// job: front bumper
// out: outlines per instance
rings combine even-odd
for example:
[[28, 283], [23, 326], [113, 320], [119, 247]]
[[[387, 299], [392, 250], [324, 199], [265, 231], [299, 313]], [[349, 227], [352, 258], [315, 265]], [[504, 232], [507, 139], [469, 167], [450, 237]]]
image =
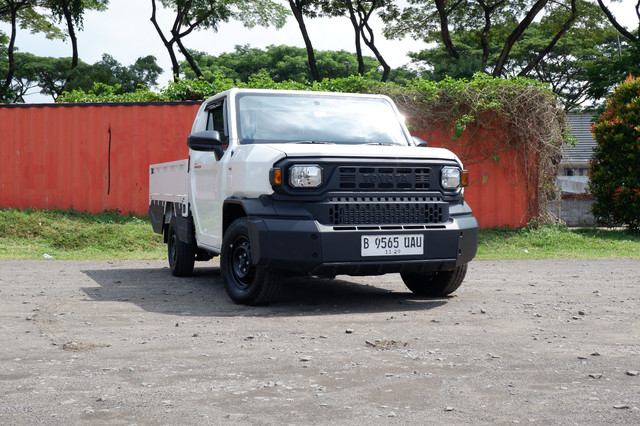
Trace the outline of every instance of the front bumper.
[[[478, 239], [478, 221], [471, 215], [451, 216], [446, 223], [424, 227], [383, 226], [343, 227], [322, 225], [315, 220], [249, 217], [248, 222], [254, 264], [285, 272], [323, 276], [348, 275], [375, 275], [398, 272], [426, 272], [452, 270], [457, 266], [471, 261], [476, 254]], [[362, 257], [360, 244], [362, 235], [407, 235], [410, 234], [422, 234], [424, 239], [424, 253], [419, 255]]]

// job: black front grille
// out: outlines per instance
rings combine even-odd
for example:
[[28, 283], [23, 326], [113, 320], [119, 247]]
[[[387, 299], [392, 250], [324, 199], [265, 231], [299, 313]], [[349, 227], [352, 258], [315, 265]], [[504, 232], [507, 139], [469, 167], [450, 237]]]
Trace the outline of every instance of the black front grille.
[[341, 198], [335, 199], [328, 205], [328, 225], [347, 225], [416, 224], [436, 224], [448, 221], [448, 204], [437, 197], [379, 197], [363, 198], [356, 197], [352, 198]]
[[431, 176], [432, 169], [429, 167], [385, 167], [360, 166], [356, 167], [338, 167], [338, 184], [340, 190], [430, 190]]

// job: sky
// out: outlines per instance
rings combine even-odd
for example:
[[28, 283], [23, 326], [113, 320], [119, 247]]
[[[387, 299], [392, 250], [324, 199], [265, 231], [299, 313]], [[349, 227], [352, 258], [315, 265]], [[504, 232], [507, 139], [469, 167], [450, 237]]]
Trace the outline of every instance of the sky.
[[[169, 56], [151, 21], [151, 0], [110, 0], [108, 10], [104, 12], [87, 12], [84, 17], [84, 29], [78, 33], [79, 56], [82, 61], [92, 64], [100, 60], [104, 52], [108, 53], [125, 66], [132, 65], [140, 56], [155, 55], [158, 64], [166, 71], [157, 82], [163, 87], [171, 78]], [[252, 29], [244, 28], [240, 23], [232, 22], [221, 25], [218, 32], [208, 31], [195, 32], [182, 39], [188, 48], [204, 51], [212, 55], [235, 51], [234, 46], [248, 44], [252, 47], [261, 48], [271, 45], [287, 45], [305, 47], [295, 18], [291, 15], [283, 29], [256, 27]], [[354, 52], [354, 37], [350, 21], [346, 18], [318, 18], [305, 21], [315, 50], [344, 50]], [[41, 35], [22, 30], [18, 34], [16, 43], [20, 51], [42, 56], [71, 57], [71, 42], [58, 40], [48, 40]], [[374, 40], [385, 59], [394, 69], [410, 62], [407, 53], [425, 48], [424, 42], [406, 38], [402, 40], [387, 40], [379, 33]], [[627, 25], [637, 23], [634, 7], [636, 0], [622, 0], [622, 3], [610, 3], [617, 17]], [[172, 13], [159, 7], [157, 16], [159, 24], [167, 33], [173, 22]], [[33, 92], [25, 98], [26, 102], [52, 102], [51, 98]], [[378, 19], [371, 27], [381, 31], [383, 25]], [[2, 23], [0, 29], [9, 32], [9, 25]], [[374, 55], [363, 45], [364, 55]]]

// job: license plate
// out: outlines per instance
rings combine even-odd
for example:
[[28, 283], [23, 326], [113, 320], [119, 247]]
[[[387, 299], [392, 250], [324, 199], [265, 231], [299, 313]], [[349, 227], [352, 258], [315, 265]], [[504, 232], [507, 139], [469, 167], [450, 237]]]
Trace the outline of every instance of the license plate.
[[400, 235], [365, 235], [361, 236], [361, 256], [392, 256], [415, 255], [422, 255], [424, 252], [424, 240], [422, 234], [404, 234]]

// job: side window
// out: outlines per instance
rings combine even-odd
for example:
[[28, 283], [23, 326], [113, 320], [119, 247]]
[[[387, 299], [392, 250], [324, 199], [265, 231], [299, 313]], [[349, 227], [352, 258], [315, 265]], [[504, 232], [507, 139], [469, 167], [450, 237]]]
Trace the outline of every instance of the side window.
[[225, 149], [228, 144], [229, 135], [228, 134], [228, 127], [226, 121], [226, 115], [225, 110], [226, 104], [223, 100], [212, 105], [208, 108], [207, 123], [207, 130], [215, 130], [219, 132], [221, 137], [221, 140]]

